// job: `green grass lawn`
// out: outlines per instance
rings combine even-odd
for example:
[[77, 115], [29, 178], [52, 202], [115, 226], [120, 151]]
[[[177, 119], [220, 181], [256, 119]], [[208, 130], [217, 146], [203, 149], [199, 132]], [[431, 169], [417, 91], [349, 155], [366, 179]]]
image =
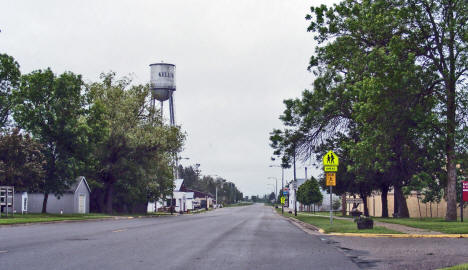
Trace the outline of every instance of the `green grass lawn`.
[[419, 228], [434, 231], [450, 234], [468, 234], [468, 222], [452, 222], [446, 221], [442, 218], [421, 218], [423, 219], [415, 218], [375, 218], [375, 220], [390, 223], [405, 225], [411, 227]]
[[[325, 216], [329, 217], [330, 213], [329, 211], [318, 211], [314, 212], [301, 212], [299, 213], [305, 213], [303, 214], [310, 215]], [[332, 216], [343, 217], [341, 211], [334, 211]], [[352, 218], [352, 216], [343, 216], [346, 217]]]
[[56, 214], [35, 214], [29, 213], [24, 215], [20, 214], [16, 214], [12, 217], [11, 215], [7, 217], [3, 215], [0, 219], [0, 225], [13, 224], [33, 223], [42, 222], [58, 221], [71, 220], [82, 220], [91, 219], [106, 218], [111, 217], [110, 215], [93, 213], [87, 214], [62, 214], [64, 215]]
[[452, 267], [438, 269], [441, 270], [468, 270], [468, 262], [467, 264], [463, 264], [454, 266]]
[[[311, 224], [322, 229], [327, 233], [335, 233], [333, 232], [342, 233], [367, 233], [390, 234], [400, 234], [400, 232], [395, 231], [387, 229], [383, 227], [376, 226], [372, 229], [358, 230], [355, 222], [351, 220], [342, 220], [334, 219], [332, 225], [330, 225], [329, 217], [323, 216], [312, 216], [298, 213], [297, 219], [306, 223]], [[285, 211], [285, 216], [294, 217], [294, 214], [290, 214]], [[281, 208], [275, 210], [281, 215]]]

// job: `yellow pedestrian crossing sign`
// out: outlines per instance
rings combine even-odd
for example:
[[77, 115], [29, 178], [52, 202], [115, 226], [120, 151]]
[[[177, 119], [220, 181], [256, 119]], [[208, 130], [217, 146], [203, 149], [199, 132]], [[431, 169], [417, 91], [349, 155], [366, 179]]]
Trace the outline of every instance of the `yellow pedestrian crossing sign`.
[[285, 198], [283, 195], [281, 198], [281, 204], [284, 205], [285, 203]]
[[337, 166], [339, 165], [339, 161], [338, 157], [333, 151], [329, 151], [323, 158], [323, 165], [326, 166]]

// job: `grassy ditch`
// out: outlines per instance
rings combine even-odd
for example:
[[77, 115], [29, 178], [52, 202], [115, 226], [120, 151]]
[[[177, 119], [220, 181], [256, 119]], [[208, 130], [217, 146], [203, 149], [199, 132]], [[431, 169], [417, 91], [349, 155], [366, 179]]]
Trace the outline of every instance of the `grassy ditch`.
[[[402, 234], [399, 232], [375, 225], [373, 229], [358, 230], [355, 222], [351, 220], [334, 219], [332, 225], [330, 224], [329, 217], [323, 216], [314, 216], [306, 215], [299, 212], [296, 218], [293, 213], [292, 215], [286, 212], [283, 214], [286, 216], [295, 218], [299, 220], [313, 225], [325, 231], [325, 233], [364, 233], [387, 234]], [[281, 213], [281, 209], [275, 209], [280, 215]]]
[[421, 218], [423, 219], [415, 218], [375, 218], [376, 221], [379, 221], [389, 223], [399, 224], [411, 227], [417, 228], [449, 234], [468, 234], [468, 222], [464, 222], [446, 221], [442, 218]]

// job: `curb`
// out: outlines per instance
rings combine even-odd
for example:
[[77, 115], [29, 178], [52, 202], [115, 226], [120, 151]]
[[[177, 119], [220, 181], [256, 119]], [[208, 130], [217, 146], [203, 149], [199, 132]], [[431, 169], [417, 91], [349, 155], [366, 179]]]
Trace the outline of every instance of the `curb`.
[[307, 233], [312, 234], [309, 227], [315, 228], [313, 230], [316, 234], [317, 232], [323, 235], [332, 236], [360, 237], [367, 238], [426, 238], [468, 238], [468, 234], [403, 234], [405, 233], [399, 234], [383, 234], [361, 233], [327, 233], [322, 229], [311, 224], [306, 223], [294, 218], [280, 215], [277, 211], [273, 209], [274, 212], [280, 216], [287, 219]]
[[399, 238], [468, 238], [468, 234], [402, 234], [385, 234], [357, 233], [330, 233], [325, 235], [340, 236], [357, 237], [361, 237], [368, 238], [375, 237]]
[[294, 218], [290, 217], [284, 216], [280, 214], [274, 209], [273, 208], [273, 212], [280, 217], [285, 219], [293, 224], [305, 232], [309, 234], [314, 234], [316, 235], [318, 233], [323, 234], [325, 233], [324, 230], [311, 224], [306, 223]]

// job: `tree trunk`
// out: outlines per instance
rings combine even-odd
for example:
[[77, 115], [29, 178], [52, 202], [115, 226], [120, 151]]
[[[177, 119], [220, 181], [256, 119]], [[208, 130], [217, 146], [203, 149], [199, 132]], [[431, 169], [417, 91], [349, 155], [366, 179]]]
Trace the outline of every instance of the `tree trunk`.
[[449, 60], [449, 70], [444, 75], [446, 92], [447, 100], [446, 98], [447, 112], [446, 110], [447, 118], [447, 128], [446, 132], [447, 136], [446, 146], [447, 164], [447, 202], [446, 221], [457, 221], [457, 212], [456, 180], [455, 148], [456, 118], [456, 70], [457, 72], [456, 63], [456, 59], [455, 46], [457, 41], [455, 39], [455, 19], [453, 6], [451, 6], [452, 2], [449, 2], [448, 13], [449, 36], [447, 40], [448, 44]]
[[382, 213], [382, 217], [388, 217], [388, 201], [387, 194], [388, 196], [389, 186], [387, 185], [383, 185], [381, 188], [381, 193]]
[[100, 193], [100, 194], [96, 201], [97, 201], [98, 206], [99, 210], [99, 212], [103, 213], [105, 210], [105, 193], [103, 189], [101, 189], [99, 193]]
[[368, 217], [369, 215], [367, 200], [367, 198], [364, 194], [360, 194], [361, 199], [363, 200], [364, 210], [364, 216]]
[[456, 180], [455, 155], [453, 145], [447, 141], [447, 166], [448, 170], [447, 171], [448, 175], [447, 192], [447, 208], [445, 220], [450, 221], [457, 221], [457, 216], [456, 209], [457, 211], [456, 202]]
[[112, 214], [113, 210], [113, 199], [114, 183], [109, 183], [106, 189], [106, 203], [105, 201], [106, 207], [106, 213], [108, 214]]
[[343, 193], [342, 196], [342, 216], [346, 216], [346, 193]]
[[47, 205], [49, 193], [44, 193], [44, 196], [42, 208], [42, 212], [43, 214], [47, 213]]
[[430, 217], [432, 218], [433, 217], [432, 214], [432, 202], [430, 202]]
[[419, 211], [419, 215], [420, 219], [422, 218], [421, 214], [420, 201], [419, 197], [417, 197], [418, 207]]
[[409, 211], [407, 205], [406, 199], [403, 194], [402, 190], [400, 186], [395, 186], [394, 189], [395, 199], [397, 199], [398, 209], [397, 213], [397, 217], [404, 218], [409, 218]]

